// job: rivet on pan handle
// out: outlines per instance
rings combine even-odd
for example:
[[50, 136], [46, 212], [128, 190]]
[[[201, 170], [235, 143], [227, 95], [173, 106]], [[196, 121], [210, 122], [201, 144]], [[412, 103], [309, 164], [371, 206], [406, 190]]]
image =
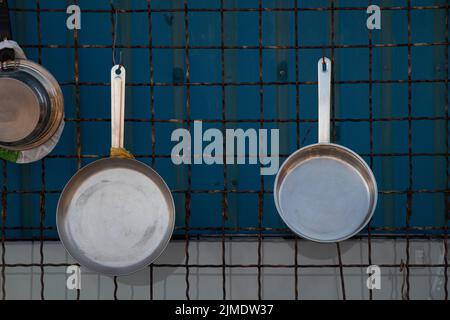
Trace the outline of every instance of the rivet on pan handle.
[[326, 58], [321, 58], [318, 63], [318, 94], [319, 108], [318, 112], [319, 118], [319, 134], [318, 132], [319, 139], [319, 143], [330, 143], [330, 104], [331, 82], [331, 63], [330, 59]]
[[112, 119], [111, 124], [112, 133], [111, 152], [111, 157], [130, 158], [134, 158], [129, 152], [124, 149], [124, 128], [125, 106], [125, 93], [126, 71], [122, 65], [115, 65], [111, 71], [111, 115]]

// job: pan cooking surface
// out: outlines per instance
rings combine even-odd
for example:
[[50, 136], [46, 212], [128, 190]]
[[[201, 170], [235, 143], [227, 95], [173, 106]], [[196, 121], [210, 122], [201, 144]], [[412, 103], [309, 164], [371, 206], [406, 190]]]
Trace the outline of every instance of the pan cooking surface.
[[110, 168], [91, 174], [77, 186], [73, 199], [66, 207], [63, 225], [69, 240], [76, 250], [94, 263], [113, 268], [117, 268], [141, 263], [165, 241], [167, 226], [170, 225], [169, 208], [163, 194], [155, 183], [146, 175], [138, 171], [125, 168]]
[[24, 139], [32, 133], [38, 123], [40, 116], [40, 111], [39, 102], [33, 91], [25, 84], [17, 79], [9, 78], [0, 78], [0, 95], [2, 98], [0, 101], [0, 141], [7, 142], [14, 142]]
[[319, 158], [312, 158], [302, 162], [289, 173], [280, 187], [280, 195], [279, 204], [284, 213], [284, 219], [287, 224], [296, 231], [311, 239], [333, 240], [341, 238], [356, 231], [365, 221], [370, 205], [369, 191], [366, 182], [357, 170], [345, 162], [334, 157], [323, 157]]

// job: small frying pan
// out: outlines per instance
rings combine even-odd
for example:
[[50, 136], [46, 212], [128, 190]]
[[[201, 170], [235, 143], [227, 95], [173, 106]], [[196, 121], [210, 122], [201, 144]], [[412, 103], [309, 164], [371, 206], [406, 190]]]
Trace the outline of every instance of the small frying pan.
[[276, 207], [281, 217], [290, 229], [300, 237], [319, 242], [338, 242], [349, 238], [361, 231], [371, 219], [377, 203], [377, 185], [371, 169], [359, 155], [349, 149], [337, 144], [330, 143], [330, 102], [331, 80], [331, 61], [327, 58], [322, 58], [318, 64], [319, 100], [319, 143], [304, 147], [292, 154], [282, 165], [275, 180], [274, 189], [274, 198]]
[[59, 200], [57, 208], [57, 228], [62, 243], [71, 256], [81, 264], [91, 270], [108, 275], [126, 275], [137, 271], [152, 263], [163, 251], [168, 244], [174, 228], [175, 212], [173, 199], [169, 189], [161, 177], [150, 167], [133, 159], [131, 155], [123, 149], [124, 133], [125, 71], [123, 66], [114, 66], [111, 71], [112, 101], [112, 149], [110, 158], [98, 160], [79, 170], [66, 185]]
[[[56, 133], [62, 130], [64, 114], [63, 94], [57, 81], [44, 67], [27, 59], [23, 51], [16, 42], [11, 40], [9, 13], [6, 0], [0, 0], [0, 109], [0, 149], [18, 153], [23, 151], [35, 149], [49, 142]], [[54, 146], [48, 143], [44, 149], [48, 154]], [[42, 150], [35, 150], [31, 153], [43, 154]]]

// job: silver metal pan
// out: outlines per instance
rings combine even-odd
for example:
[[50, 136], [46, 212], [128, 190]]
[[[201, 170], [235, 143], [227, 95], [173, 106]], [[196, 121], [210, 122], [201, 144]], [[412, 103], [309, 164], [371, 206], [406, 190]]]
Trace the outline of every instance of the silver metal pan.
[[0, 92], [0, 148], [11, 151], [21, 151], [33, 149], [45, 144], [54, 136], [63, 125], [64, 111], [63, 94], [57, 81], [44, 67], [27, 59], [23, 51], [16, 42], [11, 40], [9, 13], [6, 0], [0, 0]]
[[163, 251], [169, 242], [174, 228], [175, 212], [173, 199], [169, 189], [163, 180], [153, 169], [142, 163], [135, 160], [123, 149], [124, 133], [125, 69], [121, 66], [114, 66], [111, 72], [112, 102], [112, 157], [96, 161], [78, 171], [66, 185], [60, 197], [57, 209], [57, 228], [62, 243], [71, 256], [82, 265], [91, 270], [110, 275], [126, 275], [137, 271], [152, 263]]
[[319, 143], [304, 147], [292, 154], [282, 165], [275, 180], [274, 189], [274, 198], [276, 207], [282, 219], [292, 231], [301, 237], [318, 242], [338, 242], [349, 238], [361, 231], [371, 219], [377, 203], [377, 185], [371, 169], [359, 155], [349, 149], [337, 144], [330, 143], [330, 102], [331, 80], [331, 61], [327, 58], [322, 58], [318, 62], [319, 102]]

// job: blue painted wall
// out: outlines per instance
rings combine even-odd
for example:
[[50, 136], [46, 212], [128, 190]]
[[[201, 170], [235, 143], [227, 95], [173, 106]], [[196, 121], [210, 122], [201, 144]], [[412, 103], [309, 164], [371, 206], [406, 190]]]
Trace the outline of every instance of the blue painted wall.
[[[331, 11], [299, 10], [298, 15], [298, 42], [301, 49], [263, 50], [263, 82], [296, 81], [296, 54], [298, 54], [298, 88], [294, 85], [263, 87], [263, 119], [274, 119], [280, 116], [295, 120], [297, 115], [296, 96], [299, 92], [299, 119], [317, 119], [317, 86], [316, 63], [322, 52], [322, 45], [367, 45], [369, 40], [366, 24], [367, 15], [364, 10], [334, 11], [335, 33], [331, 39]], [[337, 121], [333, 140], [365, 155], [366, 162], [371, 163], [381, 191], [397, 191], [390, 194], [381, 193], [378, 206], [372, 223], [373, 227], [404, 226], [406, 222], [406, 191], [409, 186], [408, 127], [408, 83], [376, 83], [372, 84], [372, 115], [374, 119], [396, 117], [397, 121], [373, 121], [373, 152], [376, 156], [370, 161], [370, 123], [366, 121]], [[36, 11], [12, 11], [13, 37], [21, 44], [31, 60], [39, 61], [50, 70], [61, 84], [64, 93], [67, 122], [64, 133], [52, 156], [77, 155], [76, 142], [77, 122], [69, 120], [76, 117], [76, 88], [74, 84], [74, 34], [65, 28], [66, 8], [71, 1], [40, 0], [40, 8], [64, 9], [59, 12], [41, 11], [41, 43], [45, 45], [58, 44], [68, 48], [36, 48], [39, 43]], [[55, 210], [60, 191], [78, 168], [77, 158], [48, 157], [44, 162], [23, 166], [6, 164], [7, 180], [0, 174], [0, 186], [7, 187], [7, 237], [27, 237], [39, 235], [38, 231], [14, 231], [14, 227], [39, 227], [41, 213], [45, 213], [43, 222], [49, 229], [44, 236], [55, 237]], [[412, 152], [423, 154], [438, 153], [442, 156], [414, 156], [412, 160], [412, 190], [445, 190], [447, 186], [447, 162], [445, 95], [449, 93], [443, 82], [412, 82], [411, 117], [433, 117], [440, 120], [413, 120], [412, 125]], [[102, 121], [84, 121], [79, 125], [82, 155], [107, 155], [110, 144], [110, 87], [103, 85], [88, 85], [108, 82], [112, 56], [111, 48], [79, 48], [80, 117], [86, 119], [107, 119]], [[369, 119], [369, 48], [353, 47], [324, 50], [327, 56], [334, 55], [334, 93], [335, 118], [342, 119]], [[156, 48], [152, 50], [154, 71], [154, 115], [156, 119], [187, 119], [186, 90], [163, 85], [178, 80], [185, 81], [185, 49]], [[372, 50], [372, 80], [408, 80], [408, 50], [406, 46], [376, 48]], [[412, 80], [445, 79], [446, 46], [424, 46], [411, 47]], [[225, 12], [225, 45], [259, 46], [258, 12]], [[445, 9], [413, 10], [411, 14], [411, 42], [416, 43], [445, 42]], [[231, 119], [260, 119], [260, 85], [226, 87], [226, 116]], [[259, 49], [225, 50], [226, 82], [259, 82]], [[295, 46], [295, 12], [262, 12], [263, 45]], [[413, 194], [411, 226], [443, 226], [445, 210], [445, 192]], [[153, 44], [157, 46], [185, 45], [184, 12], [152, 12]], [[201, 227], [220, 227], [222, 219], [222, 194], [193, 193], [191, 203], [190, 227], [200, 228], [191, 232], [201, 233]], [[193, 46], [221, 46], [220, 12], [189, 12], [189, 43]], [[190, 82], [221, 83], [221, 49], [193, 49], [189, 50]], [[190, 119], [222, 119], [222, 90], [220, 85], [190, 87]], [[229, 211], [225, 227], [258, 227], [258, 193], [229, 193], [228, 197]], [[111, 13], [90, 11], [82, 14], [82, 28], [79, 32], [79, 45], [111, 45]], [[382, 29], [372, 32], [372, 44], [408, 44], [407, 10], [387, 10], [382, 12]], [[148, 12], [143, 11], [119, 15], [117, 45], [148, 45]], [[123, 50], [123, 61], [128, 71], [128, 84], [150, 83], [149, 48]], [[131, 85], [127, 87], [127, 119], [151, 119], [151, 90], [149, 86]], [[152, 123], [129, 121], [126, 128], [127, 146], [135, 155], [152, 155]], [[253, 190], [262, 189], [258, 165], [228, 166], [228, 189]], [[193, 165], [192, 170], [192, 190], [220, 190], [224, 188], [223, 166]], [[187, 188], [187, 169], [174, 166], [169, 158], [139, 158], [155, 167], [172, 189], [183, 190]], [[171, 131], [183, 125], [172, 122], [155, 122], [155, 154], [169, 155], [174, 143], [170, 142]], [[293, 122], [282, 124], [270, 122], [264, 124], [265, 128], [281, 128], [282, 153], [288, 154], [297, 149], [297, 124]], [[285, 228], [274, 207], [271, 192], [264, 195], [262, 227]], [[301, 122], [299, 128], [301, 145], [314, 143], [317, 139], [317, 122]], [[82, 10], [107, 10], [111, 7], [107, 0], [79, 0]], [[176, 193], [177, 213], [177, 226], [185, 226], [184, 194]], [[258, 0], [224, 0], [225, 7], [258, 8]], [[152, 9], [183, 8], [183, 1], [152, 0]], [[188, 8], [220, 8], [220, 0], [190, 0]], [[117, 8], [148, 9], [146, 0], [116, 1]], [[295, 0], [262, 0], [263, 7], [295, 7]], [[367, 7], [369, 1], [335, 0], [335, 7]], [[327, 0], [298, 1], [299, 9], [331, 5]], [[36, 2], [29, 0], [10, 0], [10, 7], [36, 9]], [[226, 127], [259, 128], [259, 122], [229, 123]], [[445, 5], [446, 1], [416, 1], [411, 5]], [[381, 1], [382, 5], [406, 6], [407, 0]], [[274, 177], [266, 176], [263, 181], [265, 190], [271, 191]], [[283, 79], [279, 77], [280, 63], [286, 66], [287, 74]], [[215, 127], [222, 129], [221, 122], [204, 123], [204, 128]], [[82, 166], [95, 159], [82, 158]], [[389, 157], [377, 156], [391, 152], [398, 155]], [[362, 84], [347, 82], [365, 80]], [[44, 198], [39, 195], [42, 190], [46, 191]], [[25, 194], [19, 190], [34, 191]]]

